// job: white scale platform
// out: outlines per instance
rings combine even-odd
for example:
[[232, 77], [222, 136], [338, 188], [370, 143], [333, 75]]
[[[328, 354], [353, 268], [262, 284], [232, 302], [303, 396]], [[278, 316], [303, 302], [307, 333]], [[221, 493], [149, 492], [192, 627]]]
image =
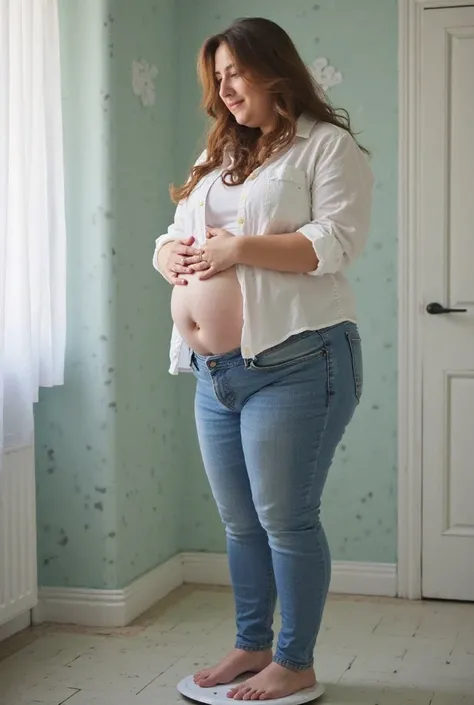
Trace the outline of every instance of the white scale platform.
[[[240, 681], [237, 681], [231, 684], [217, 686], [210, 688], [202, 688], [194, 683], [193, 676], [188, 676], [179, 683], [177, 688], [181, 695], [190, 700], [208, 705], [228, 705], [234, 702], [244, 702], [231, 700], [227, 696], [228, 691]], [[253, 702], [268, 703], [268, 705], [302, 705], [316, 700], [323, 695], [325, 690], [323, 685], [319, 683], [313, 688], [304, 690], [286, 698], [267, 700], [269, 701], [251, 701]]]

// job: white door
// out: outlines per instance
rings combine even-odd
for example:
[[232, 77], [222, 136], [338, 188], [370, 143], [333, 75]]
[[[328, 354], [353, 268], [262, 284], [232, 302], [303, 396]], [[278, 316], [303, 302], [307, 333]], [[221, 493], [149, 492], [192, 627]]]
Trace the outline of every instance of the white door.
[[[421, 120], [420, 124], [421, 212], [419, 261], [424, 307], [422, 341], [423, 353], [423, 415], [422, 438], [423, 469], [422, 492], [422, 593], [424, 597], [474, 601], [474, 2], [472, 6], [424, 10], [423, 15]], [[442, 307], [459, 311], [436, 313]]]

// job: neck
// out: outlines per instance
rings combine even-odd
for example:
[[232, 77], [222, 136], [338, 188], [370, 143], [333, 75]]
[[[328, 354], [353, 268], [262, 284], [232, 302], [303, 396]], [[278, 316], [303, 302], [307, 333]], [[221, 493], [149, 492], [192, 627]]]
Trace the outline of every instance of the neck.
[[273, 128], [273, 122], [269, 123], [267, 123], [267, 124], [260, 127], [262, 134], [268, 134]]

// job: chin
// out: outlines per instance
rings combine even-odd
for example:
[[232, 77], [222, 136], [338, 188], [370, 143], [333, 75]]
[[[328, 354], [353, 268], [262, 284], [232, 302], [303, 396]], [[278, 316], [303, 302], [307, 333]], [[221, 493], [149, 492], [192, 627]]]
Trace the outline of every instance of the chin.
[[234, 115], [234, 116], [236, 120], [239, 124], [247, 126], [247, 122], [245, 114], [237, 114], [239, 115]]
[[241, 116], [236, 116], [236, 121], [241, 125], [249, 128], [253, 128], [256, 127], [255, 122], [243, 115]]

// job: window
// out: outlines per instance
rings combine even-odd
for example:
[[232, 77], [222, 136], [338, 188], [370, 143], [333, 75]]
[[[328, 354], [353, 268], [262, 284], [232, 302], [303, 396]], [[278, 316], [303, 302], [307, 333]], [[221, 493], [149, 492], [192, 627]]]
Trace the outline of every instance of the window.
[[0, 0], [0, 452], [31, 444], [33, 434], [33, 404], [37, 399], [39, 386], [50, 386], [63, 383], [66, 320], [66, 247], [58, 13], [57, 0]]

